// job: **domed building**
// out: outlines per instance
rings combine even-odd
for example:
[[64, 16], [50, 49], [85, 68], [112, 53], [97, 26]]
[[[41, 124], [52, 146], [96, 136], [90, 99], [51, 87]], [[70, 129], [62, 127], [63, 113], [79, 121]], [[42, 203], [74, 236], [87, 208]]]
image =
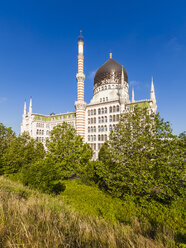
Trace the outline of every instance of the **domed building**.
[[94, 79], [94, 94], [89, 104], [85, 103], [84, 98], [84, 83], [85, 79], [84, 70], [84, 39], [81, 33], [78, 39], [78, 72], [76, 76], [77, 82], [77, 100], [75, 103], [75, 111], [69, 113], [44, 115], [38, 114], [32, 112], [32, 98], [30, 100], [29, 110], [27, 114], [26, 103], [25, 101], [24, 110], [21, 126], [21, 134], [25, 131], [30, 133], [29, 134], [34, 138], [39, 140], [45, 144], [45, 139], [49, 137], [50, 132], [54, 126], [61, 124], [65, 121], [77, 129], [77, 134], [82, 135], [84, 142], [88, 143], [94, 150], [94, 158], [95, 160], [102, 145], [109, 137], [110, 131], [115, 128], [119, 120], [119, 115], [128, 111], [131, 111], [136, 104], [142, 107], [149, 107], [152, 111], [156, 112], [157, 108], [153, 80], [151, 82], [151, 86], [150, 99], [134, 101], [134, 92], [132, 89], [132, 100], [129, 99], [129, 95], [128, 74], [125, 68], [115, 60], [112, 58], [112, 54], [110, 53], [109, 59], [97, 70]]

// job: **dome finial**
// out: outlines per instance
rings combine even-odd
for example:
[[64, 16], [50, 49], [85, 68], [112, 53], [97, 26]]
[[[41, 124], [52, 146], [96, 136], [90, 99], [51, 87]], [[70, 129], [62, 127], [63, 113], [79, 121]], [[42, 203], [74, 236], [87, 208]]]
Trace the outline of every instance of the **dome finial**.
[[109, 58], [112, 59], [112, 53], [110, 52], [109, 54]]
[[82, 34], [82, 30], [80, 30], [80, 34], [78, 38], [78, 41], [84, 41], [84, 38]]

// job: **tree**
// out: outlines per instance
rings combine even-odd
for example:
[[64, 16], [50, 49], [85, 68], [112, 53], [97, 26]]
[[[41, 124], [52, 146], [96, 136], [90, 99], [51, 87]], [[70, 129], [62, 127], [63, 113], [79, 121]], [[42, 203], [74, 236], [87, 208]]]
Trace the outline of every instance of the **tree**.
[[2, 157], [3, 159], [3, 174], [9, 174], [16, 173], [22, 169], [23, 167], [27, 167], [28, 165], [32, 165], [38, 160], [44, 158], [45, 154], [45, 151], [43, 146], [42, 143], [30, 137], [28, 133], [24, 133], [18, 137], [14, 137], [9, 143]]
[[57, 125], [59, 126], [54, 127], [50, 134], [50, 139], [48, 139], [46, 145], [48, 150], [47, 155], [50, 159], [49, 161], [53, 161], [57, 166], [62, 178], [67, 179], [80, 174], [89, 160], [91, 159], [92, 155], [92, 150], [88, 144], [84, 144], [81, 136], [80, 136], [76, 134], [76, 130], [70, 125], [65, 122], [61, 125]]
[[99, 155], [99, 159], [104, 163], [104, 168], [100, 169], [98, 168], [96, 173], [100, 180], [100, 185], [104, 185], [105, 189], [117, 196], [122, 197], [126, 194], [130, 194], [138, 196], [152, 197], [160, 201], [169, 201], [175, 197], [182, 194], [183, 190], [179, 183], [183, 178], [184, 165], [185, 167], [183, 156], [184, 152], [182, 140], [173, 135], [169, 123], [163, 121], [158, 114], [150, 113], [147, 108], [140, 108], [136, 107], [133, 111], [121, 115], [120, 121], [115, 130], [111, 132], [110, 139], [107, 143], [102, 146]]
[[4, 157], [4, 156], [6, 153], [10, 144], [14, 139], [15, 141], [16, 136], [14, 132], [13, 132], [11, 128], [9, 128], [5, 127], [1, 122], [0, 124], [0, 175], [3, 174]]

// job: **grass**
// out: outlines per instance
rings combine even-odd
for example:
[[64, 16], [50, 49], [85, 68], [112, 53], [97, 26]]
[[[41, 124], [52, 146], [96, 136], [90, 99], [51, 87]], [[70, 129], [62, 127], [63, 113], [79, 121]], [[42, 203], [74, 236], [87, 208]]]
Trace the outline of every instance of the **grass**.
[[[76, 180], [66, 182], [66, 189], [61, 195], [57, 196], [46, 195], [23, 186], [23, 185], [4, 178], [0, 176], [0, 248], [18, 247], [35, 248], [50, 248], [77, 247], [107, 247], [111, 248], [122, 247], [126, 248], [131, 247], [147, 248], [176, 247], [175, 241], [174, 232], [166, 226], [162, 226], [161, 230], [145, 219], [145, 210], [143, 210], [143, 219], [138, 218], [140, 211], [130, 200], [129, 204], [118, 199], [114, 199], [102, 192], [94, 186], [87, 186]], [[159, 231], [154, 236], [149, 232], [155, 229]], [[180, 245], [179, 247], [185, 247]]]

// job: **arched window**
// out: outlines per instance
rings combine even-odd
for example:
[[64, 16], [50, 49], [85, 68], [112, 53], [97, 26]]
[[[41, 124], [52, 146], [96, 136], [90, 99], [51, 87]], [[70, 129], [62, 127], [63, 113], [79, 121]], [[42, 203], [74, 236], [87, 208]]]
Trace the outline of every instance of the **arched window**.
[[104, 135], [101, 135], [101, 141], [105, 140], [104, 139]]
[[94, 135], [94, 141], [96, 141], [96, 135]]
[[90, 118], [88, 118], [88, 124], [90, 124]]
[[94, 109], [94, 115], [96, 115], [96, 109]]
[[105, 135], [105, 142], [107, 139], [107, 135]]
[[104, 132], [104, 126], [101, 126], [101, 132]]
[[105, 98], [103, 96], [103, 102], [105, 102]]
[[98, 132], [100, 132], [100, 126], [98, 126]]
[[101, 114], [101, 109], [99, 108], [98, 110], [98, 114]]
[[108, 101], [108, 97], [106, 97], [106, 101]]
[[93, 115], [93, 108], [91, 111], [91, 115]]
[[117, 114], [116, 117], [116, 121], [119, 121], [119, 114]]
[[104, 108], [102, 108], [101, 111], [102, 114], [104, 114]]
[[119, 112], [119, 105], [117, 105], [117, 112]]
[[105, 116], [105, 121], [107, 124], [107, 116]]
[[88, 127], [88, 133], [90, 133], [90, 127]]
[[107, 107], [105, 107], [105, 113], [107, 113]]
[[96, 117], [94, 117], [94, 124], [96, 124]]
[[91, 134], [93, 131], [93, 127], [91, 125]]
[[98, 117], [98, 123], [101, 123], [101, 117]]
[[115, 115], [113, 115], [113, 122], [115, 122], [116, 118], [115, 120]]
[[93, 124], [94, 120], [95, 119], [91, 118], [91, 124]]
[[109, 125], [109, 131], [113, 130], [112, 129], [112, 125]]
[[90, 141], [90, 135], [88, 135], [88, 141]]
[[109, 121], [112, 122], [112, 115], [109, 116]]
[[91, 141], [93, 141], [93, 135], [91, 135]]
[[112, 106], [110, 106], [109, 111], [111, 114], [112, 112]]
[[96, 132], [96, 126], [94, 126], [94, 132]]
[[101, 136], [99, 134], [98, 136], [98, 141], [102, 140], [101, 139]]
[[104, 117], [102, 115], [101, 122], [104, 123]]
[[104, 129], [105, 129], [106, 132], [107, 130], [107, 126], [106, 124]]
[[113, 106], [113, 112], [116, 112], [116, 108], [117, 107]]

